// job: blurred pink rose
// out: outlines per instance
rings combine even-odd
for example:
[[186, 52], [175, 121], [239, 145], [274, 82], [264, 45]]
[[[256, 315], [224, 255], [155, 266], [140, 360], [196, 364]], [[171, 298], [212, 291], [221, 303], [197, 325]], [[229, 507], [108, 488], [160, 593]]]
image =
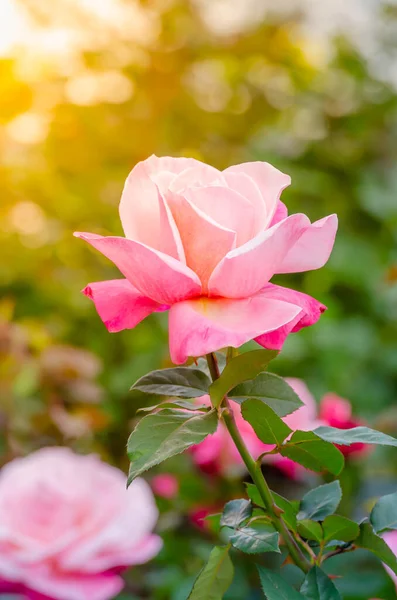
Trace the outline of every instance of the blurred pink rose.
[[307, 295], [269, 283], [274, 274], [302, 272], [322, 267], [328, 259], [333, 246], [337, 227], [337, 215], [326, 217], [312, 224], [304, 214], [288, 215], [287, 208], [279, 199], [282, 191], [290, 184], [290, 177], [267, 163], [254, 162], [233, 166], [222, 172], [195, 159], [152, 156], [137, 164], [128, 176], [120, 202], [120, 217], [126, 237], [109, 237], [88, 233], [75, 233], [115, 263], [125, 278], [93, 283], [85, 288], [84, 293], [94, 301], [97, 311], [110, 332], [133, 328], [151, 312], [169, 310], [169, 332], [171, 357], [174, 363], [181, 364], [190, 356], [200, 356], [227, 346], [237, 347], [252, 339], [267, 348], [280, 349], [289, 334], [316, 322], [325, 308], [321, 303]]
[[[320, 403], [319, 412], [320, 419], [330, 426], [342, 429], [350, 429], [364, 424], [362, 421], [353, 417], [352, 412], [352, 408], [350, 402], [333, 393], [327, 393], [322, 399]], [[358, 455], [371, 451], [371, 446], [363, 443], [355, 443], [348, 446], [344, 446], [336, 445], [345, 456]]]
[[[382, 536], [385, 541], [396, 556], [397, 558], [397, 531], [395, 530], [393, 531], [387, 532], [384, 534]], [[395, 573], [386, 565], [384, 565], [390, 576], [393, 580], [395, 583], [397, 588], [397, 577]]]
[[175, 497], [178, 493], [179, 488], [179, 484], [177, 479], [174, 475], [165, 473], [163, 474], [159, 474], [153, 477], [151, 481], [151, 486], [154, 493], [162, 497], [167, 499], [171, 499]]
[[[241, 458], [224, 424], [220, 423], [215, 434], [209, 436], [202, 442], [191, 449], [195, 462], [203, 471], [213, 474], [237, 474], [244, 471], [244, 466]], [[316, 415], [316, 403], [309, 393], [301, 399], [306, 404], [292, 414], [282, 419], [293, 429], [310, 430], [317, 426]], [[234, 402], [230, 402], [239, 430], [251, 454], [257, 459], [260, 454], [270, 450], [275, 446], [264, 444], [259, 440], [250, 424], [243, 419], [239, 405]], [[303, 468], [292, 461], [279, 455], [271, 455], [264, 458], [264, 462], [272, 464], [281, 470], [288, 476], [293, 478], [297, 477], [304, 472]], [[287, 379], [290, 384], [294, 388], [299, 385], [300, 390], [306, 387], [300, 380]], [[196, 400], [198, 404], [210, 404], [210, 396], [203, 396]]]
[[144, 563], [157, 554], [162, 544], [161, 539], [152, 533], [158, 514], [151, 490], [144, 480], [137, 478], [126, 491], [126, 478], [121, 471], [103, 462], [95, 455], [85, 456], [74, 454], [69, 448], [44, 448], [25, 458], [15, 459], [0, 471], [0, 578], [3, 582], [0, 589], [22, 593], [30, 599], [49, 598], [56, 600], [107, 600], [114, 597], [123, 587], [123, 581], [118, 573], [127, 566]]

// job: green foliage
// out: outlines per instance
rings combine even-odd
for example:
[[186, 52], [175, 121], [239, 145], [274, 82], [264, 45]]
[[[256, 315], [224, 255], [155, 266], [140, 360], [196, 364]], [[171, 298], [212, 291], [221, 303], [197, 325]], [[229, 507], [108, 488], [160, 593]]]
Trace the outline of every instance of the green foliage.
[[312, 520], [304, 519], [298, 522], [298, 533], [305, 539], [314, 541], [319, 542], [323, 539], [323, 533], [321, 525], [317, 522]]
[[[291, 502], [272, 490], [272, 495], [277, 507], [283, 511], [282, 517], [288, 528], [295, 531], [297, 526], [297, 513], [299, 509], [299, 502]], [[254, 504], [265, 509], [265, 506], [255, 485], [247, 483], [246, 486], [248, 496]]]
[[232, 389], [242, 382], [255, 378], [259, 373], [265, 369], [270, 362], [277, 356], [278, 351], [264, 350], [256, 350], [242, 354], [233, 358], [225, 367], [219, 378], [211, 384], [209, 391], [214, 407], [218, 407], [224, 396]]
[[188, 600], [221, 600], [233, 581], [234, 573], [233, 564], [229, 555], [229, 546], [220, 547], [216, 546], [212, 550], [207, 563], [198, 576], [195, 582], [192, 590], [188, 597]]
[[234, 547], [248, 554], [256, 554], [264, 552], [280, 552], [279, 545], [279, 535], [272, 525], [254, 521], [250, 526], [246, 526], [239, 528], [231, 535], [230, 540]]
[[397, 558], [393, 552], [383, 539], [376, 534], [369, 522], [363, 522], [360, 526], [360, 533], [358, 537], [355, 541], [355, 546], [368, 550], [374, 554], [386, 564], [397, 576]]
[[153, 371], [137, 380], [130, 389], [140, 391], [149, 394], [185, 398], [196, 398], [207, 394], [211, 382], [208, 376], [201, 370], [197, 368], [179, 367], [171, 368]]
[[313, 431], [322, 439], [340, 445], [349, 445], [356, 443], [376, 444], [380, 445], [397, 447], [397, 439], [378, 431], [373, 430], [367, 427], [360, 426], [349, 429], [340, 429], [332, 427], [322, 426]]
[[280, 453], [307, 468], [317, 472], [328, 471], [336, 476], [342, 471], [344, 464], [344, 459], [342, 453], [331, 443], [322, 440], [314, 433], [310, 431], [306, 432], [298, 430], [294, 432], [290, 439], [280, 449]]
[[216, 412], [212, 411], [205, 414], [191, 414], [184, 411], [169, 409], [163, 409], [141, 419], [129, 438], [127, 446], [128, 455], [131, 463], [129, 473], [128, 483], [132, 482], [136, 477], [145, 471], [171, 457], [177, 455], [191, 446], [200, 442], [208, 435], [216, 431], [218, 421]]
[[359, 525], [353, 521], [345, 517], [338, 515], [328, 515], [322, 524], [324, 535], [324, 539], [325, 543], [335, 540], [348, 542], [356, 539], [360, 532]]
[[333, 514], [337, 508], [342, 498], [342, 491], [338, 480], [334, 482], [320, 486], [306, 493], [301, 501], [300, 508], [298, 515], [298, 520], [309, 519], [317, 521], [322, 521], [329, 515]]
[[256, 398], [270, 407], [279, 417], [283, 417], [293, 412], [304, 404], [289, 384], [282, 378], [272, 373], [265, 372], [259, 374], [255, 379], [241, 383], [232, 389], [228, 394], [231, 399], [238, 402], [242, 402], [247, 399]]
[[397, 529], [397, 492], [384, 496], [377, 501], [370, 514], [370, 521], [376, 533], [380, 533], [387, 530], [393, 530]]
[[166, 408], [187, 410], [195, 412], [206, 412], [210, 410], [210, 406], [203, 404], [198, 404], [191, 402], [187, 400], [176, 400], [174, 401], [165, 401], [159, 404], [154, 405], [147, 407], [143, 407], [137, 410], [137, 413], [142, 413], [153, 412], [153, 411]]
[[259, 439], [266, 444], [274, 444], [278, 447], [292, 431], [276, 413], [268, 406], [258, 399], [248, 399], [242, 403], [241, 411], [243, 418], [250, 423]]
[[263, 591], [267, 600], [304, 600], [304, 596], [290, 586], [282, 576], [261, 566], [257, 566]]
[[307, 600], [342, 600], [340, 594], [331, 580], [318, 566], [314, 566], [306, 576], [300, 591], [302, 592]]
[[236, 528], [244, 521], [250, 517], [252, 513], [252, 506], [251, 502], [245, 499], [238, 499], [230, 501], [225, 505], [220, 522], [220, 526], [227, 526], [232, 528]]

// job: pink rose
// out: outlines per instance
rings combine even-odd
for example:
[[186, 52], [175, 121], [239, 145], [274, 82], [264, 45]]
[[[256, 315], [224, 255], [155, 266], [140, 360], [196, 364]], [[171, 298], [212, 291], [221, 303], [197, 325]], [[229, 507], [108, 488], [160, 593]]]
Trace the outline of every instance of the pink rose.
[[[341, 429], [350, 429], [364, 424], [362, 421], [352, 416], [352, 408], [350, 402], [333, 393], [327, 393], [322, 399], [320, 403], [320, 410], [319, 415], [322, 421], [326, 423], [327, 425]], [[338, 449], [346, 456], [354, 455], [356, 456], [370, 451], [370, 445], [362, 443], [355, 443], [348, 446], [337, 445]]]
[[144, 563], [158, 553], [162, 543], [160, 538], [152, 533], [158, 514], [151, 490], [144, 480], [137, 478], [126, 491], [126, 477], [121, 471], [104, 463], [95, 455], [85, 456], [74, 454], [69, 448], [44, 448], [25, 458], [14, 459], [0, 471], [0, 580], [0, 590], [11, 590], [22, 593], [31, 599], [48, 598], [56, 600], [107, 600], [114, 597], [123, 587], [123, 581], [118, 573], [127, 566]]
[[280, 349], [289, 334], [316, 322], [326, 307], [307, 295], [269, 283], [274, 274], [300, 272], [320, 268], [327, 262], [332, 249], [337, 227], [337, 215], [326, 217], [312, 224], [304, 214], [288, 215], [286, 207], [279, 199], [281, 192], [290, 184], [290, 177], [267, 163], [255, 162], [237, 165], [221, 171], [194, 159], [153, 156], [136, 165], [127, 179], [120, 202], [120, 217], [126, 237], [106, 237], [89, 233], [75, 233], [115, 263], [126, 279], [91, 283], [83, 292], [92, 299], [101, 318], [110, 332], [132, 328], [152, 312], [169, 309], [169, 332], [171, 357], [174, 363], [181, 364], [190, 356], [200, 356], [227, 346], [237, 347], [252, 339], [267, 348]]
[[154, 476], [151, 481], [151, 486], [154, 493], [161, 497], [168, 499], [172, 499], [178, 494], [179, 488], [179, 484], [177, 479], [174, 475], [167, 473], [159, 474]]

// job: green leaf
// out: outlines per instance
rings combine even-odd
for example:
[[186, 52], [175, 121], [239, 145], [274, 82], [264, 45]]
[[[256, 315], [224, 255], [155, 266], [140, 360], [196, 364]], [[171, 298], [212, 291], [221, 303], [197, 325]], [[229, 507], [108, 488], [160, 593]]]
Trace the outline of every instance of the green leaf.
[[319, 567], [315, 566], [307, 574], [300, 590], [307, 600], [342, 600], [339, 592], [331, 580]]
[[249, 500], [243, 499], [237, 499], [229, 502], [225, 505], [221, 519], [220, 524], [222, 526], [227, 526], [233, 528], [237, 528], [242, 522], [250, 517], [252, 513], [252, 504]]
[[303, 596], [286, 582], [284, 578], [279, 574], [271, 571], [261, 566], [257, 566], [263, 591], [267, 600], [305, 600]]
[[349, 429], [340, 429], [326, 426], [322, 426], [315, 429], [314, 433], [324, 440], [341, 445], [350, 445], [354, 443], [360, 443], [384, 445], [397, 447], [397, 440], [391, 436], [363, 426], [356, 427]]
[[252, 379], [265, 369], [271, 360], [277, 356], [278, 352], [264, 349], [245, 353], [233, 358], [225, 367], [219, 378], [211, 384], [209, 391], [213, 406], [218, 407], [226, 394], [237, 385], [244, 381]]
[[140, 474], [170, 457], [180, 453], [191, 446], [199, 443], [209, 435], [216, 431], [218, 420], [217, 414], [214, 410], [207, 413], [189, 413], [184, 411], [169, 409], [163, 409], [141, 419], [129, 437], [127, 449], [131, 464], [128, 481], [128, 485]]
[[287, 457], [309, 469], [318, 472], [322, 472], [326, 470], [337, 476], [342, 471], [344, 464], [344, 459], [342, 453], [332, 444], [321, 439], [313, 432], [295, 431], [290, 440], [283, 445], [280, 449], [280, 454]]
[[259, 374], [255, 379], [239, 384], [227, 394], [233, 400], [240, 403], [249, 398], [255, 398], [259, 400], [270, 407], [279, 417], [283, 417], [295, 411], [301, 407], [303, 403], [289, 384], [281, 377], [272, 373], [265, 372]]
[[212, 550], [207, 563], [199, 574], [188, 597], [188, 600], [221, 600], [224, 594], [230, 586], [232, 582], [234, 574], [234, 568], [229, 555], [229, 546], [222, 547], [216, 546]]
[[[299, 509], [299, 503], [295, 502], [291, 502], [275, 492], [272, 491], [273, 498], [277, 506], [283, 511], [282, 516], [283, 519], [289, 529], [296, 531], [297, 525], [297, 518], [296, 516]], [[247, 482], [246, 487], [248, 496], [254, 504], [263, 508], [266, 508], [262, 499], [255, 485]]]
[[152, 412], [157, 409], [157, 410], [165, 408], [173, 408], [186, 410], [200, 412], [208, 412], [211, 408], [207, 405], [203, 404], [197, 405], [192, 402], [188, 400], [177, 400], [173, 401], [166, 401], [159, 404], [146, 407], [139, 408], [136, 413], [143, 413]]
[[257, 399], [249, 399], [242, 403], [241, 411], [243, 418], [250, 423], [259, 439], [266, 444], [273, 444], [280, 445], [292, 431], [284, 421], [268, 406]]
[[397, 492], [384, 496], [377, 501], [370, 514], [370, 521], [374, 529], [377, 533], [390, 529], [393, 530], [397, 529]]
[[298, 515], [298, 520], [309, 519], [317, 521], [321, 521], [329, 515], [334, 513], [340, 503], [342, 496], [342, 492], [339, 481], [335, 481], [331, 483], [322, 485], [310, 491], [302, 498]]
[[367, 521], [366, 521], [360, 525], [360, 533], [358, 537], [355, 541], [355, 546], [366, 549], [373, 553], [392, 569], [392, 570], [397, 576], [397, 558], [386, 542], [373, 531], [371, 524]]
[[298, 532], [304, 539], [320, 542], [323, 538], [323, 533], [321, 525], [317, 522], [309, 519], [304, 519], [298, 523]]
[[338, 515], [331, 515], [326, 517], [323, 523], [324, 540], [327, 542], [334, 540], [348, 542], [354, 540], [359, 534], [360, 530], [358, 524], [348, 518]]
[[211, 382], [207, 374], [198, 368], [184, 367], [171, 368], [153, 371], [138, 379], [130, 389], [140, 391], [149, 394], [186, 398], [194, 398], [202, 396], [208, 393]]
[[253, 554], [272, 551], [275, 552], [280, 552], [278, 544], [279, 542], [279, 535], [273, 526], [266, 524], [253, 522], [251, 526], [243, 527], [237, 530], [230, 538], [230, 542], [238, 549], [247, 554]]

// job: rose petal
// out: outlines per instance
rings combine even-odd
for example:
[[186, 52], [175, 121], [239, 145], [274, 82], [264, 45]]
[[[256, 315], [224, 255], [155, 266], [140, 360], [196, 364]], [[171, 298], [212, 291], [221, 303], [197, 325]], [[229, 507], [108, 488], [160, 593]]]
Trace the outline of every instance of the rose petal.
[[255, 235], [264, 229], [266, 224], [266, 214], [267, 212], [265, 203], [261, 193], [256, 183], [246, 174], [242, 172], [232, 172], [229, 170], [225, 170], [222, 174], [229, 188], [236, 191], [249, 201], [253, 208], [254, 212], [254, 235]]
[[334, 244], [338, 223], [337, 215], [333, 214], [313, 223], [302, 235], [291, 248], [276, 273], [288, 273], [301, 272], [321, 268], [328, 260]]
[[270, 224], [272, 220], [277, 207], [277, 203], [283, 190], [291, 184], [291, 177], [283, 173], [268, 163], [259, 161], [244, 163], [230, 167], [224, 173], [238, 173], [242, 172], [251, 177], [258, 187], [261, 193], [266, 206], [266, 221], [265, 226]]
[[301, 311], [300, 307], [277, 300], [269, 299], [261, 293], [251, 298], [234, 300], [201, 298], [178, 303], [171, 307], [169, 315], [169, 334], [171, 359], [176, 364], [183, 364], [189, 356], [200, 356], [227, 346], [237, 347], [250, 340], [262, 334], [278, 329], [293, 320]]
[[87, 296], [94, 302], [97, 312], [107, 328], [111, 332], [118, 332], [125, 329], [131, 329], [153, 312], [163, 309], [165, 305], [161, 305], [144, 296], [126, 279], [118, 279], [92, 283], [84, 288], [83, 293]]
[[124, 581], [120, 576], [113, 574], [80, 575], [77, 573], [63, 574], [44, 566], [37, 565], [25, 574], [23, 583], [29, 588], [36, 590], [57, 600], [109, 600], [115, 597], [124, 587]]
[[282, 221], [271, 228], [259, 234], [253, 239], [242, 246], [228, 253], [224, 259], [218, 264], [210, 278], [208, 286], [210, 295], [231, 298], [237, 298], [248, 297], [258, 292], [278, 270], [289, 250], [299, 238], [310, 222], [304, 214], [295, 214]]
[[254, 340], [265, 348], [280, 350], [289, 334], [311, 325], [317, 322], [321, 315], [327, 308], [315, 299], [310, 296], [300, 292], [272, 284], [267, 284], [262, 291], [263, 296], [270, 299], [276, 299], [287, 302], [291, 302], [292, 305], [299, 306], [301, 310], [294, 319], [276, 330], [258, 337]]
[[106, 237], [89, 233], [76, 232], [74, 235], [86, 241], [112, 261], [118, 267], [121, 272], [140, 293], [158, 303], [168, 305], [187, 298], [200, 295], [201, 291], [201, 284], [196, 274], [185, 265], [173, 258], [156, 250], [136, 241], [120, 237]]
[[184, 260], [182, 247], [176, 227], [171, 214], [158, 187], [149, 175], [150, 166], [147, 160], [136, 165], [127, 178], [122, 194], [119, 207], [119, 213], [125, 236], [130, 239], [140, 242], [180, 260]]
[[280, 200], [277, 203], [276, 211], [270, 224], [269, 227], [271, 227], [277, 223], [287, 218], [288, 216], [288, 210], [285, 204]]
[[[103, 527], [93, 535], [88, 536], [86, 540], [81, 540], [79, 544], [71, 545], [70, 549], [63, 553], [61, 561], [62, 568], [66, 571], [75, 571], [93, 573], [104, 571], [117, 567], [135, 564], [136, 559], [141, 564], [146, 561], [145, 557], [152, 551], [150, 558], [161, 548], [161, 540], [151, 533], [158, 519], [158, 510], [149, 484], [141, 478], [136, 478], [125, 492], [126, 496], [124, 505], [107, 525]], [[155, 538], [148, 542], [149, 546], [146, 549], [146, 541], [151, 537]], [[140, 555], [141, 546], [145, 552]], [[134, 513], [134, 520], [130, 515]], [[128, 556], [131, 560], [127, 561]]]
[[168, 202], [180, 233], [187, 264], [199, 277], [203, 286], [203, 290], [206, 291], [209, 277], [216, 266], [235, 244], [236, 233], [218, 224], [209, 216], [183, 196], [176, 194], [168, 194]]
[[216, 183], [221, 183], [225, 185], [225, 182], [220, 171], [213, 167], [199, 161], [195, 161], [195, 164], [187, 168], [175, 177], [170, 184], [169, 191], [175, 193], [181, 193], [187, 188], [210, 185]]
[[[255, 233], [254, 229], [255, 217], [254, 209], [250, 202], [239, 193], [226, 187], [218, 186], [206, 186], [206, 187], [186, 189], [183, 195], [189, 202], [222, 227], [237, 233], [236, 244], [238, 247], [253, 237]], [[220, 258], [225, 257], [225, 253]]]

